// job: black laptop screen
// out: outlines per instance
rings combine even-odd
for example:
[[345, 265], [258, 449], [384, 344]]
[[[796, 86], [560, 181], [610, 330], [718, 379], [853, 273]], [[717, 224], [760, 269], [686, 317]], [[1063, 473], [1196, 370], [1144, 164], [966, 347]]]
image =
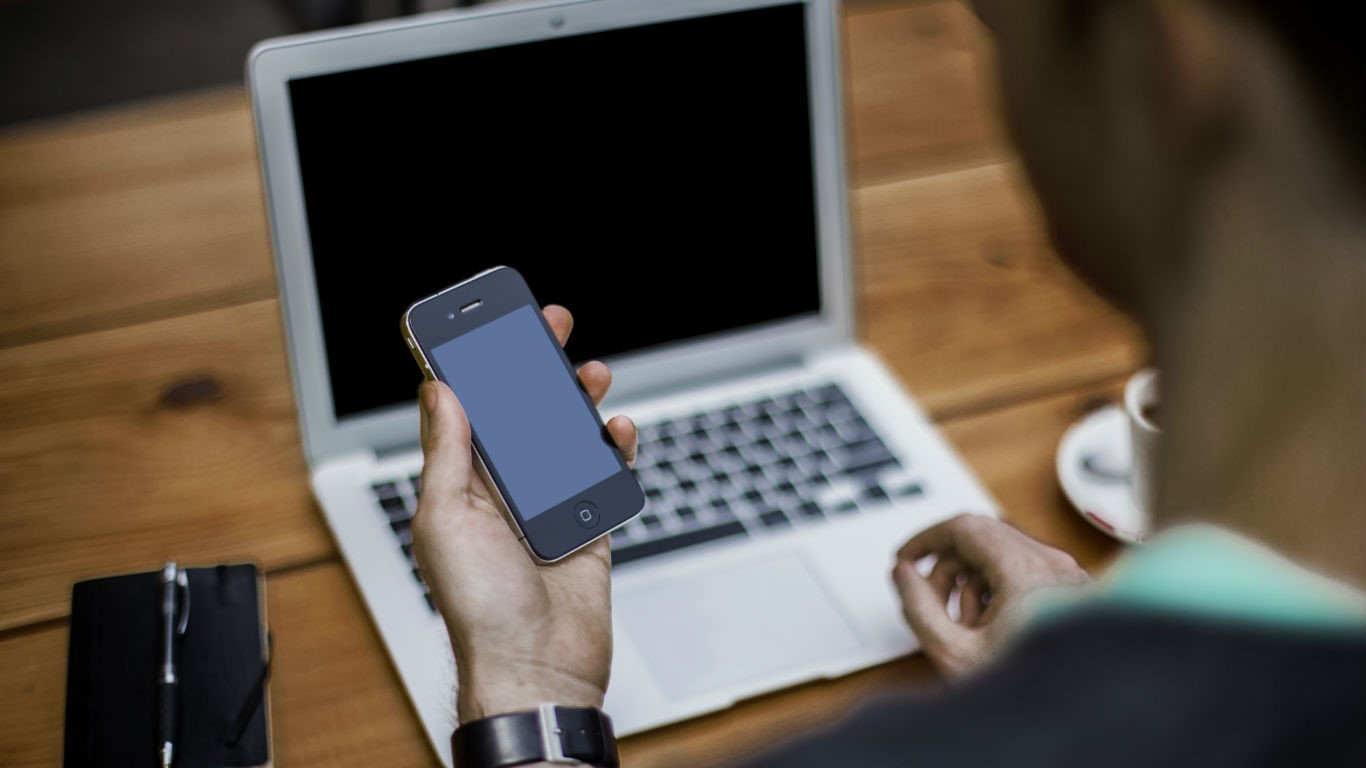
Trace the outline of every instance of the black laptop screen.
[[608, 357], [819, 311], [820, 300], [804, 6], [799, 3], [431, 58], [290, 81], [289, 87], [332, 393], [338, 419], [413, 399], [420, 376], [398, 331], [400, 315], [412, 302], [496, 264], [522, 271], [540, 302], [567, 305], [577, 320], [567, 352], [576, 361]]

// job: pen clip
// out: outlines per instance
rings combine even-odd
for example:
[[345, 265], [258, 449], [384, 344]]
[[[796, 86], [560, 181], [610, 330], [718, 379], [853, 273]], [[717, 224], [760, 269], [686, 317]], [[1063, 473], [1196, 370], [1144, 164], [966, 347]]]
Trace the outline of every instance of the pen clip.
[[176, 634], [182, 636], [186, 633], [190, 610], [190, 594], [187, 571], [177, 567], [176, 571], [175, 582], [177, 589], [181, 591], [180, 608], [180, 615], [176, 627]]

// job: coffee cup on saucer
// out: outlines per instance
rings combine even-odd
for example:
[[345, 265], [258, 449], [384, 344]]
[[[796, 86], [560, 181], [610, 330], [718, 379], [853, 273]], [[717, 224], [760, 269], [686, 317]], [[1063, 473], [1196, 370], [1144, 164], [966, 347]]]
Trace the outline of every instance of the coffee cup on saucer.
[[1159, 433], [1157, 422], [1159, 407], [1157, 386], [1158, 378], [1156, 370], [1149, 368], [1135, 373], [1126, 384], [1124, 392], [1124, 409], [1128, 422], [1130, 450], [1130, 466], [1128, 476], [1129, 490], [1135, 505], [1146, 511], [1151, 509], [1157, 445]]
[[1148, 368], [1137, 372], [1126, 383], [1122, 405], [1111, 405], [1092, 412], [1070, 427], [1060, 442], [1056, 457], [1056, 469], [1064, 494], [1089, 523], [1115, 538], [1131, 543], [1143, 542], [1151, 532], [1150, 513], [1153, 495], [1153, 480], [1160, 433], [1159, 422], [1158, 372]]

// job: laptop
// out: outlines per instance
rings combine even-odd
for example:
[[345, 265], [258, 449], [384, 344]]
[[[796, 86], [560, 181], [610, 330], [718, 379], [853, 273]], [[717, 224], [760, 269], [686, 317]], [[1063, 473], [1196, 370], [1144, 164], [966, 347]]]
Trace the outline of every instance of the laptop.
[[637, 474], [649, 497], [643, 514], [612, 532], [615, 655], [606, 707], [623, 735], [696, 716], [775, 689], [878, 664], [916, 649], [889, 578], [894, 551], [911, 535], [962, 510], [997, 515], [997, 506], [891, 373], [857, 340], [842, 136], [838, 6], [831, 0], [586, 0], [456, 12], [269, 41], [252, 50], [248, 66], [293, 379], [313, 490], [432, 744], [448, 764], [456, 679], [448, 638], [412, 556], [410, 519], [421, 488], [415, 389], [421, 378], [395, 325], [410, 302], [500, 263], [519, 269], [541, 301], [566, 305], [577, 321], [566, 350], [573, 361], [605, 360], [616, 374], [604, 415], [627, 413], [641, 428]]

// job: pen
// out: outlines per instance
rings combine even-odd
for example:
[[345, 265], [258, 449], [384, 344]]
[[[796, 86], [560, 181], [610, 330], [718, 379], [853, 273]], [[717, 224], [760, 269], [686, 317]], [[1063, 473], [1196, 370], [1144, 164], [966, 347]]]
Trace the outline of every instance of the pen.
[[[184, 634], [188, 617], [188, 585], [187, 574], [172, 560], [162, 570], [163, 661], [158, 682], [160, 698], [159, 737], [162, 768], [170, 768], [174, 760], [174, 743], [178, 712], [178, 690], [179, 684], [174, 656], [176, 637]], [[178, 592], [184, 590], [185, 605], [182, 613], [179, 610]], [[180, 620], [177, 624], [177, 612], [180, 612]]]

